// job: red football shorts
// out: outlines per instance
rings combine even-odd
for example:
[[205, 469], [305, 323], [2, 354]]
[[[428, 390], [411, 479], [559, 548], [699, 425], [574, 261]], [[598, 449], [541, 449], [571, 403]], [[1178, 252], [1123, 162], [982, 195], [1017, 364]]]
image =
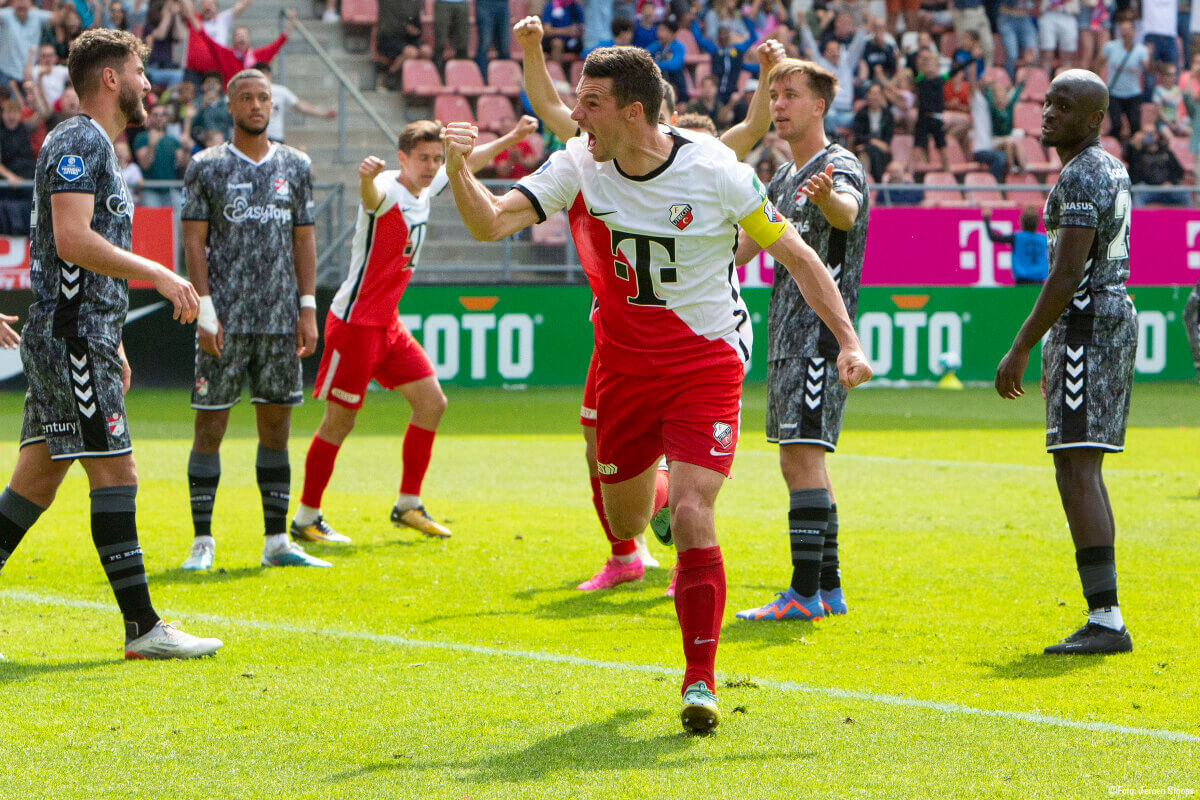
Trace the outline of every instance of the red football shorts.
[[596, 399], [596, 375], [598, 359], [595, 347], [591, 356], [585, 384], [582, 402], [580, 410], [580, 425], [596, 428], [597, 424]]
[[704, 467], [729, 476], [740, 425], [740, 404], [744, 370], [740, 363], [732, 362], [682, 374], [650, 377], [628, 375], [605, 369], [603, 364], [596, 364], [597, 455], [600, 480], [605, 483], [617, 483], [636, 477], [665, 455], [668, 462], [679, 461]]
[[326, 320], [324, 349], [314, 389], [314, 398], [331, 401], [350, 409], [361, 408], [368, 385], [373, 379], [386, 389], [434, 376], [435, 371], [424, 350], [396, 318], [388, 328], [350, 324], [329, 313]]

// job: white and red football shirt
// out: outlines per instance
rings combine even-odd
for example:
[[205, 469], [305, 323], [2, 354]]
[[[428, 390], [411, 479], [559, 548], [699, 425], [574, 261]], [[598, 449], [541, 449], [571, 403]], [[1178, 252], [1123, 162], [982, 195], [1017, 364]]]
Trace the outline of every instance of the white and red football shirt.
[[359, 205], [348, 275], [333, 299], [331, 310], [335, 316], [351, 324], [388, 327], [398, 315], [398, 303], [418, 262], [430, 214], [431, 200], [449, 184], [444, 167], [436, 174], [430, 186], [414, 197], [399, 180], [399, 170], [385, 171], [376, 176], [374, 183], [384, 198], [377, 209], [369, 211]]
[[574, 241], [598, 305], [596, 344], [604, 367], [624, 373], [649, 376], [688, 372], [731, 360], [747, 365], [752, 347], [749, 316], [739, 288], [733, 259], [739, 224], [762, 245], [771, 246], [787, 225], [772, 207], [749, 165], [739, 163], [731, 150], [710, 136], [663, 127], [673, 138], [673, 151], [662, 165], [644, 176], [627, 176], [614, 161], [597, 163], [587, 148], [585, 136], [573, 138], [534, 174], [522, 179], [515, 188], [527, 196], [541, 217], [567, 207]]

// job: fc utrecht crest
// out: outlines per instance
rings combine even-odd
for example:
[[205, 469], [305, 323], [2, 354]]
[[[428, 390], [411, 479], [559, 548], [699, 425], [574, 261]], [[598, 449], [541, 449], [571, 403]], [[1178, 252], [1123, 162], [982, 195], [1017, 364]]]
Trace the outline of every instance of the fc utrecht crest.
[[733, 443], [733, 429], [729, 424], [722, 422], [717, 422], [713, 424], [713, 434], [714, 438], [722, 449], [729, 449]]
[[274, 189], [277, 195], [284, 196], [288, 196], [290, 193], [290, 186], [286, 178], [287, 177], [280, 176], [275, 178], [274, 183]]
[[126, 428], [126, 424], [124, 416], [118, 413], [107, 417], [108, 430], [111, 436], [118, 437], [124, 434]]
[[669, 210], [669, 218], [672, 224], [680, 230], [684, 230], [690, 225], [694, 218], [691, 205], [684, 203], [672, 205]]

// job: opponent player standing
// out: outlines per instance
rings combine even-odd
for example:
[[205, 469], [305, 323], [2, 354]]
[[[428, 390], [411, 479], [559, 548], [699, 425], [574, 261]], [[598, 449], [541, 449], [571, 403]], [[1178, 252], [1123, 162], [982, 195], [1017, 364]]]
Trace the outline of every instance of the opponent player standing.
[[[736, 617], [747, 620], [820, 619], [827, 613], [844, 614], [847, 609], [840, 583], [837, 543], [838, 516], [825, 456], [836, 449], [847, 396], [831, 367], [838, 351], [837, 340], [804, 299], [785, 268], [776, 263], [768, 319], [768, 378], [767, 439], [779, 444], [780, 468], [790, 495], [788, 518], [792, 571], [790, 586], [762, 607], [738, 612]], [[779, 134], [789, 144], [793, 160], [779, 169], [768, 187], [768, 196], [827, 265], [851, 319], [855, 319], [867, 233], [868, 214], [865, 170], [851, 151], [827, 140], [823, 121], [837, 90], [837, 77], [812, 62], [786, 58], [769, 72], [772, 119]], [[740, 238], [737, 261], [744, 264], [762, 249], [744, 233]]]
[[[618, 539], [612, 533], [604, 513], [596, 455], [596, 420], [595, 397], [596, 353], [594, 349], [589, 366], [580, 412], [593, 504], [611, 550], [610, 556], [596, 573], [576, 587], [584, 592], [605, 589], [642, 578], [646, 567], [657, 567], [658, 563], [649, 552], [642, 532], [631, 540]], [[543, 27], [540, 17], [529, 16], [514, 25], [514, 35], [522, 50], [526, 93], [534, 112], [559, 139], [565, 142], [579, 134], [579, 127], [572, 117], [572, 111], [561, 100], [547, 69], [542, 45]], [[732, 149], [739, 159], [749, 153], [771, 126], [765, 81], [755, 91], [747, 118], [724, 133], [719, 139]], [[758, 51], [762, 74], [767, 74], [772, 65], [785, 57], [780, 42], [769, 40], [759, 46]], [[667, 475], [664, 471], [656, 477], [655, 510], [663, 509], [667, 501], [668, 487]], [[579, 225], [586, 225], [587, 211], [580, 206], [573, 206], [567, 211], [573, 235]], [[670, 123], [672, 115], [664, 101], [659, 122]], [[674, 596], [675, 574], [673, 569], [667, 596]], [[596, 310], [593, 303], [592, 318], [594, 323]], [[580, 250], [580, 256], [587, 256], [586, 250]]]
[[1102, 475], [1104, 453], [1123, 451], [1135, 363], [1137, 335], [1136, 312], [1124, 286], [1129, 274], [1130, 180], [1124, 164], [1101, 148], [1098, 137], [1110, 101], [1106, 84], [1091, 72], [1077, 69], [1060, 73], [1049, 86], [1043, 109], [1042, 141], [1056, 148], [1064, 167], [1046, 202], [1044, 219], [1049, 245], [1050, 274], [1031, 312], [996, 371], [995, 386], [1001, 396], [1012, 400], [1023, 395], [1021, 383], [1032, 347], [1048, 333], [1042, 349], [1042, 388], [1046, 404], [1046, 449], [1053, 454], [1058, 488], [1075, 547], [1078, 571], [1089, 610], [1087, 623], [1060, 643], [1045, 648], [1046, 654], [1099, 654], [1131, 651], [1132, 644], [1118, 605], [1114, 550], [1115, 528], [1113, 514]]
[[181, 215], [189, 274], [200, 296], [194, 388], [191, 405], [196, 411], [194, 442], [187, 466], [195, 539], [183, 569], [202, 570], [212, 566], [215, 546], [211, 530], [212, 511], [220, 473], [219, 449], [229, 421], [229, 409], [239, 401], [244, 383], [249, 383], [259, 437], [256, 464], [266, 535], [261, 565], [330, 567], [329, 563], [309, 555], [287, 537], [290, 470], [287, 448], [292, 406], [302, 403], [301, 357], [312, 354], [317, 338], [315, 315], [315, 242], [313, 232], [311, 161], [298, 150], [268, 141], [266, 133], [272, 102], [269, 80], [256, 69], [237, 73], [227, 85], [227, 100], [234, 123], [234, 141], [208, 149], [195, 156], [185, 175], [186, 197]]
[[49, 504], [74, 460], [81, 459], [90, 484], [92, 538], [125, 621], [125, 658], [186, 658], [215, 654], [222, 642], [188, 635], [160, 619], [151, 604], [135, 520], [137, 478], [123, 399], [131, 375], [122, 344], [122, 329], [128, 307], [127, 279], [148, 280], [174, 306], [174, 317], [184, 324], [195, 320], [199, 299], [190, 284], [165, 267], [131, 252], [133, 206], [111, 141], [130, 124], [142, 124], [147, 117], [142, 101], [151, 88], [142, 64], [148, 50], [136, 37], [122, 31], [89, 29], [72, 43], [68, 64], [71, 81], [80, 97], [81, 114], [57, 126], [44, 143], [37, 162], [31, 240], [31, 281], [36, 297], [23, 330], [21, 356], [28, 383], [18, 463], [0, 499], [0, 568]]
[[572, 204], [582, 203], [590, 219], [573, 231], [598, 302], [597, 456], [606, 514], [615, 537], [629, 540], [645, 528], [650, 518], [658, 459], [664, 451], [670, 468], [670, 514], [679, 560], [676, 598], [687, 667], [684, 674], [682, 722], [689, 731], [709, 731], [720, 721], [712, 677], [725, 597], [724, 569], [713, 518], [716, 497], [730, 469], [738, 431], [741, 387], [750, 346], [744, 308], [732, 277], [736, 227], [741, 226], [780, 261], [793, 267], [795, 279], [843, 345], [838, 361], [843, 380], [852, 387], [871, 376], [852, 326], [829, 272], [766, 198], [749, 165], [738, 163], [730, 149], [703, 134], [686, 134], [656, 123], [663, 93], [658, 67], [643, 49], [618, 47], [596, 49], [586, 59], [573, 116], [583, 133], [501, 198], [491, 194], [461, 166], [478, 132], [465, 122], [446, 127], [447, 170], [458, 207], [471, 234], [479, 240], [498, 240]]
[[[398, 141], [399, 171], [384, 171], [385, 161], [370, 155], [359, 165], [360, 200], [348, 274], [335, 296], [325, 323], [325, 344], [313, 396], [327, 402], [321, 425], [314, 435], [306, 457], [303, 495], [290, 528], [293, 539], [344, 543], [350, 539], [336, 532], [324, 519], [320, 507], [340, 447], [353, 428], [371, 379], [386, 388], [398, 390], [413, 408], [402, 446], [402, 481], [390, 518], [394, 525], [411, 527], [430, 537], [449, 538], [451, 530], [429, 517], [419, 496], [430, 460], [436, 430], [447, 403], [427, 354], [399, 321], [398, 304], [418, 263], [430, 215], [431, 200], [447, 186], [440, 126], [430, 121], [416, 121], [403, 128]], [[525, 116], [510, 132], [470, 153], [467, 166], [473, 173], [486, 166], [493, 157], [537, 130], [536, 120]]]

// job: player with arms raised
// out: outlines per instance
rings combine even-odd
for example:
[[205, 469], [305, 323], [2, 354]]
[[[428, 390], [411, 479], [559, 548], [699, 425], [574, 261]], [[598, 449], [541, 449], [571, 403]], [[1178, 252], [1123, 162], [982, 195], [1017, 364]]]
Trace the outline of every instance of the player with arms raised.
[[122, 344], [122, 330], [128, 307], [127, 280], [147, 280], [173, 305], [175, 318], [186, 324], [196, 318], [199, 299], [190, 284], [170, 270], [131, 252], [133, 201], [124, 182], [112, 142], [129, 124], [141, 125], [147, 117], [142, 101], [151, 88], [142, 64], [147, 48], [126, 31], [88, 30], [72, 43], [68, 64], [71, 81], [80, 97], [81, 114], [57, 126], [44, 142], [36, 167], [34, 208], [30, 238], [31, 282], [35, 295], [19, 346], [28, 382], [18, 462], [7, 488], [0, 495], [0, 568], [51, 502], [73, 461], [80, 458], [90, 482], [92, 538], [125, 621], [125, 658], [187, 658], [215, 654], [222, 642], [187, 635], [159, 618], [151, 604], [135, 520], [137, 478], [123, 399], [131, 375]]
[[1023, 395], [1021, 383], [1032, 347], [1046, 336], [1042, 352], [1042, 389], [1046, 404], [1046, 449], [1053, 454], [1058, 489], [1075, 546], [1078, 571], [1089, 609], [1087, 623], [1060, 643], [1046, 648], [1046, 654], [1104, 654], [1130, 651], [1133, 646], [1118, 605], [1114, 549], [1115, 531], [1113, 515], [1102, 474], [1104, 453], [1123, 451], [1135, 365], [1137, 336], [1136, 312], [1125, 286], [1129, 270], [1130, 180], [1124, 164], [1104, 150], [1097, 138], [1110, 101], [1106, 84], [1086, 70], [1068, 70], [1055, 77], [1045, 97], [1042, 124], [1043, 142], [1056, 148], [1064, 167], [1046, 202], [1044, 219], [1049, 245], [1050, 274], [1031, 312], [996, 371], [995, 386], [1001, 396], [1012, 400]]
[[[447, 403], [427, 354], [399, 321], [398, 304], [418, 263], [430, 215], [431, 202], [447, 185], [440, 125], [424, 120], [407, 124], [398, 138], [399, 171], [385, 171], [383, 160], [370, 155], [359, 165], [360, 200], [348, 274], [335, 296], [325, 323], [325, 344], [313, 396], [327, 402], [321, 425], [314, 435], [307, 454], [302, 498], [290, 528], [293, 538], [306, 541], [347, 542], [349, 538], [336, 532], [321, 515], [321, 503], [340, 447], [353, 428], [371, 379], [402, 394], [413, 410], [402, 444], [402, 479], [391, 517], [393, 525], [411, 527], [430, 537], [448, 538], [452, 531], [429, 516], [419, 496], [431, 456], [435, 433]], [[492, 158], [536, 130], [536, 120], [525, 116], [510, 132], [470, 153], [467, 166], [474, 173], [488, 164]]]
[[[610, 557], [595, 574], [576, 588], [585, 591], [605, 589], [643, 578], [645, 567], [656, 567], [659, 563], [650, 555], [641, 532], [632, 540], [617, 539], [612, 533], [604, 513], [596, 455], [596, 432], [595, 385], [597, 354], [594, 349], [589, 366], [580, 413], [580, 421], [585, 441], [585, 454], [592, 490], [593, 505], [610, 546]], [[572, 116], [572, 110], [562, 102], [547, 69], [542, 45], [543, 27], [540, 17], [529, 16], [514, 25], [514, 35], [522, 49], [526, 93], [535, 113], [552, 132], [564, 142], [579, 134], [579, 126]], [[746, 119], [730, 128], [718, 138], [741, 159], [751, 151], [771, 126], [766, 82], [762, 80], [754, 93]], [[669, 524], [669, 509], [664, 508], [667, 502], [668, 482], [663, 472], [656, 476], [655, 510], [663, 510], [652, 523], [664, 532]], [[782, 45], [773, 39], [758, 46], [760, 74], [769, 74], [771, 67], [785, 56]], [[577, 228], [585, 231], [589, 217], [583, 204], [575, 203], [567, 211], [573, 235]], [[680, 117], [679, 128], [696, 131], [702, 130], [715, 138], [717, 134], [711, 121], [705, 117], [694, 126], [685, 125]], [[660, 113], [660, 122], [672, 123], [669, 105], [664, 99]], [[675, 571], [666, 595], [674, 596]], [[587, 250], [580, 250], [581, 257], [587, 255]]]
[[[738, 618], [749, 620], [822, 619], [826, 613], [845, 614], [847, 609], [841, 586], [837, 544], [838, 516], [825, 455], [834, 451], [840, 433], [847, 394], [831, 367], [838, 352], [838, 340], [805, 301], [785, 267], [776, 263], [768, 319], [768, 384], [767, 439], [778, 444], [781, 470], [789, 492], [789, 529], [792, 575], [788, 588], [762, 607], [738, 612]], [[824, 120], [839, 84], [835, 75], [811, 62], [787, 58], [769, 73], [771, 113], [777, 132], [790, 146], [793, 161], [780, 167], [767, 189], [769, 198], [796, 227], [828, 267], [852, 320], [856, 314], [868, 223], [866, 172], [853, 153], [825, 138]], [[761, 251], [757, 242], [742, 234], [736, 260], [743, 264]]]
[[479, 240], [498, 240], [578, 201], [585, 204], [590, 220], [572, 231], [598, 303], [597, 456], [606, 513], [614, 536], [630, 540], [647, 526], [651, 513], [658, 459], [664, 451], [670, 467], [670, 514], [679, 560], [675, 602], [686, 659], [681, 720], [689, 731], [707, 732], [720, 721], [714, 688], [714, 664], [725, 600], [724, 568], [713, 519], [715, 500], [730, 469], [738, 433], [741, 386], [750, 355], [749, 328], [733, 277], [732, 255], [739, 225], [793, 272], [807, 298], [842, 343], [839, 365], [844, 382], [853, 387], [871, 374], [838, 291], [823, 264], [767, 200], [749, 165], [739, 163], [728, 148], [704, 134], [687, 134], [657, 124], [662, 92], [659, 68], [645, 51], [628, 46], [593, 50], [585, 62], [573, 116], [583, 133], [501, 198], [491, 194], [462, 167], [478, 133], [470, 124], [447, 126], [447, 170], [458, 207], [471, 234]]
[[244, 384], [249, 382], [259, 438], [255, 470], [262, 500], [265, 539], [262, 566], [330, 566], [287, 539], [287, 515], [290, 493], [290, 468], [287, 448], [292, 407], [302, 402], [301, 357], [311, 354], [317, 341], [311, 160], [300, 151], [268, 140], [266, 132], [272, 105], [270, 81], [258, 70], [244, 70], [230, 78], [226, 97], [234, 123], [234, 140], [206, 150], [195, 156], [185, 175], [186, 199], [181, 213], [189, 274], [201, 298], [192, 407], [196, 410], [193, 448], [187, 465], [195, 539], [183, 569], [204, 570], [212, 566], [215, 548], [211, 527], [212, 512], [221, 470], [219, 452], [232, 406], [239, 402]]

